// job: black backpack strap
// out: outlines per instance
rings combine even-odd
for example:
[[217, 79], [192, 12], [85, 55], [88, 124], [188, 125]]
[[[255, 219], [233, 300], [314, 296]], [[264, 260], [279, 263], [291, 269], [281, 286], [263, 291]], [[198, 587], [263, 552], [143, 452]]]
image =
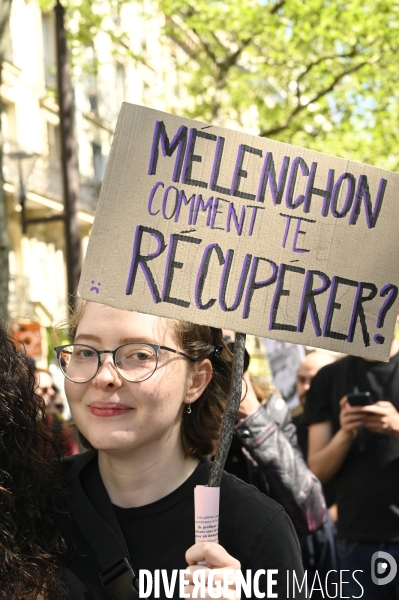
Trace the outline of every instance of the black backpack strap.
[[[66, 477], [71, 494], [67, 497], [71, 512], [76, 522], [93, 549], [101, 568], [100, 578], [107, 595], [115, 600], [135, 600], [139, 598], [138, 585], [138, 577], [131, 564], [128, 549], [108, 495], [101, 478], [98, 468], [86, 468], [93, 460], [97, 460], [97, 451], [89, 451], [78, 456]], [[90, 489], [90, 499], [82, 485], [81, 476], [83, 469], [85, 482], [87, 483], [86, 489]]]

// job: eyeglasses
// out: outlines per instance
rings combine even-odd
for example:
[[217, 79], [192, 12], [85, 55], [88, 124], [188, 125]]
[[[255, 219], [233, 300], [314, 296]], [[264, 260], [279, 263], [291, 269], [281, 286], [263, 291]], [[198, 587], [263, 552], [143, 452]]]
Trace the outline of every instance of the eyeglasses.
[[60, 368], [64, 376], [75, 383], [87, 383], [96, 376], [102, 364], [101, 354], [107, 353], [112, 354], [113, 363], [118, 373], [126, 380], [130, 382], [141, 382], [150, 378], [157, 368], [159, 350], [165, 350], [182, 356], [194, 362], [198, 360], [184, 353], [171, 348], [159, 345], [139, 342], [123, 344], [114, 350], [98, 350], [90, 346], [82, 344], [73, 344], [55, 347]]

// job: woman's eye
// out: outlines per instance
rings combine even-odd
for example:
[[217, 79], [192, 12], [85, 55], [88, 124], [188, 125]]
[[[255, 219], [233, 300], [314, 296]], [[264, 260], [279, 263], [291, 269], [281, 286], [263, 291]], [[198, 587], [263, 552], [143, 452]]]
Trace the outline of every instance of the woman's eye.
[[125, 360], [127, 360], [141, 362], [147, 361], [153, 359], [153, 355], [151, 352], [144, 349], [143, 350], [139, 350], [135, 349], [137, 350], [133, 350], [127, 354], [126, 353]]
[[145, 347], [132, 345], [132, 347], [127, 346], [121, 348], [121, 350], [117, 352], [116, 358], [118, 362], [127, 362], [132, 364], [153, 362], [155, 360], [155, 356], [150, 347], [148, 348]]
[[152, 356], [150, 353], [144, 352], [138, 352], [133, 355], [134, 357], [135, 358], [140, 361], [144, 361], [152, 358]]
[[95, 352], [93, 350], [85, 349], [80, 349], [74, 354], [79, 358], [92, 358], [95, 356]]

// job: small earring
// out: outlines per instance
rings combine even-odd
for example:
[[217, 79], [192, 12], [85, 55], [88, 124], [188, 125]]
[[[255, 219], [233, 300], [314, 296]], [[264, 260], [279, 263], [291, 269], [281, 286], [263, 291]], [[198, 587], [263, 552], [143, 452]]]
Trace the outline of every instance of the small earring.
[[187, 410], [187, 414], [191, 414], [192, 411], [191, 404], [192, 401], [190, 397], [189, 400], [189, 404]]

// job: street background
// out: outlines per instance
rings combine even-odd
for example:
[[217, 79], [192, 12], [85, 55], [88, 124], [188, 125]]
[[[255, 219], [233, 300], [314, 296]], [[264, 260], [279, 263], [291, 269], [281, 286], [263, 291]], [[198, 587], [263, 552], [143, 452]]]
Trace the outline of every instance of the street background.
[[[344, 4], [319, 0], [238, 0], [189, 2], [177, 0], [67, 0], [61, 4], [46, 0], [0, 0], [0, 314], [26, 346], [28, 352], [41, 368], [53, 363], [51, 328], [66, 316], [69, 302], [77, 284], [94, 217], [104, 171], [120, 106], [126, 101], [271, 138], [393, 170], [398, 168], [397, 140], [399, 131], [397, 57], [399, 45], [397, 4], [392, 0], [349, 1]], [[252, 374], [270, 376], [261, 339], [249, 337]]]

